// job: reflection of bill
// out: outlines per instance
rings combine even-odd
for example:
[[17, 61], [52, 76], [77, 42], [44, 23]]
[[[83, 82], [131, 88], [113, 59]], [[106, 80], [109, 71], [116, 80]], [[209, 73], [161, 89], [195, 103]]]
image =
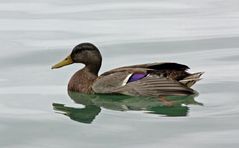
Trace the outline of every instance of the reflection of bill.
[[187, 116], [189, 109], [188, 105], [192, 104], [197, 105], [204, 105], [199, 103], [194, 100], [195, 95], [183, 96], [166, 96], [157, 98], [147, 97], [137, 97], [122, 95], [94, 95], [82, 94], [74, 92], [69, 92], [69, 95], [74, 102], [81, 104], [86, 106], [83, 108], [68, 107], [63, 104], [53, 103], [54, 110], [60, 112], [65, 115], [70, 117], [72, 120], [84, 123], [91, 123], [100, 112], [102, 107], [107, 109], [119, 111], [144, 111], [147, 113], [163, 115], [168, 116]]
[[91, 123], [99, 113], [101, 110], [101, 108], [93, 105], [88, 105], [83, 108], [77, 108], [71, 107], [67, 107], [62, 104], [53, 103], [54, 110], [59, 111], [63, 112], [61, 113], [63, 114], [70, 117], [72, 120], [77, 121], [83, 123]]

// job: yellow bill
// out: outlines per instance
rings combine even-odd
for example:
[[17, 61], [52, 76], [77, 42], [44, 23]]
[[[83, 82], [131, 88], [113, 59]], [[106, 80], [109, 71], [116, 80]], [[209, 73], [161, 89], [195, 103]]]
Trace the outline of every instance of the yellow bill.
[[53, 66], [52, 65], [52, 69], [55, 69], [60, 68], [67, 65], [73, 64], [73, 61], [70, 55], [65, 58], [65, 59]]

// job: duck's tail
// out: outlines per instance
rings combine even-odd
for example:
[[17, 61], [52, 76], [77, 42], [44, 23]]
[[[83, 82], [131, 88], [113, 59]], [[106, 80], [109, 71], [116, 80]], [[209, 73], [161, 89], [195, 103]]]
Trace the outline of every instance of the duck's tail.
[[202, 79], [203, 78], [200, 78], [203, 73], [204, 75], [204, 72], [199, 72], [191, 74], [190, 75], [179, 81], [181, 83], [190, 88], [192, 86], [198, 81]]

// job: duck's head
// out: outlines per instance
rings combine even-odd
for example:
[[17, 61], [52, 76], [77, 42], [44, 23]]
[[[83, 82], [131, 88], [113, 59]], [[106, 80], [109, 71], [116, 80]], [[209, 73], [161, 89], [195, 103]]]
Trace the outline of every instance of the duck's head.
[[101, 66], [102, 58], [100, 53], [97, 47], [94, 45], [90, 43], [82, 43], [74, 47], [70, 55], [65, 58], [65, 59], [53, 66], [52, 65], [52, 69], [61, 68], [61, 67], [75, 63], [81, 63], [86, 65], [86, 67], [92, 68], [95, 70], [99, 70], [100, 66]]

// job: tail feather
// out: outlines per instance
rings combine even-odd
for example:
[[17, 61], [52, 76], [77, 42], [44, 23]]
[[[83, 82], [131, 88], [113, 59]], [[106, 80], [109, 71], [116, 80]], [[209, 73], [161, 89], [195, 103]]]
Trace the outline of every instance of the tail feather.
[[199, 72], [191, 74], [190, 75], [179, 81], [181, 83], [190, 88], [191, 87], [198, 81], [202, 79], [203, 78], [200, 78], [204, 72]]

